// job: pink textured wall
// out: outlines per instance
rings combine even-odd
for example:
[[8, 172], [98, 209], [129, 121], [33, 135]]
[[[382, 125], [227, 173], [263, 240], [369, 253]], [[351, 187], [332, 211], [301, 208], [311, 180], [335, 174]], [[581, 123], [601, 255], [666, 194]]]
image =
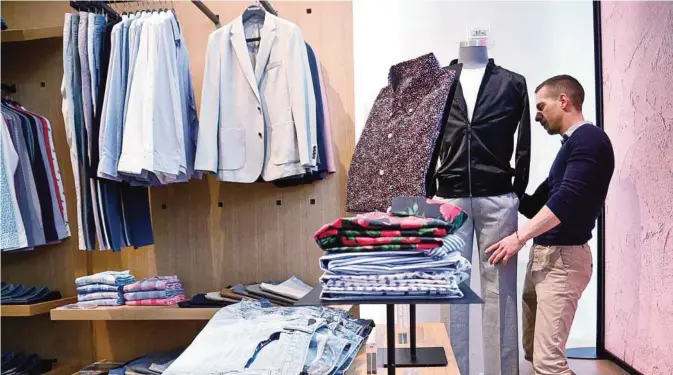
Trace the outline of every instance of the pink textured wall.
[[616, 167], [606, 205], [606, 348], [644, 374], [651, 375], [673, 375], [673, 2], [602, 2], [602, 34], [605, 128], [614, 144]]

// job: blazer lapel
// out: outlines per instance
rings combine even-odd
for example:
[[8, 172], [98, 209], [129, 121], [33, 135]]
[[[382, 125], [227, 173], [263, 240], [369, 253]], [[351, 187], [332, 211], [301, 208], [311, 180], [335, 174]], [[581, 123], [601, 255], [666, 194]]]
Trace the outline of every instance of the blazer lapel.
[[246, 78], [259, 102], [261, 102], [260, 96], [256, 81], [245, 38], [245, 34], [241, 15], [232, 22], [234, 22], [232, 26], [230, 39], [235, 51], [237, 58]]
[[268, 12], [265, 16], [265, 21], [260, 33], [261, 40], [256, 60], [255, 72], [256, 82], [260, 81], [269, 58], [270, 54], [276, 35], [275, 31], [276, 27], [275, 17]]

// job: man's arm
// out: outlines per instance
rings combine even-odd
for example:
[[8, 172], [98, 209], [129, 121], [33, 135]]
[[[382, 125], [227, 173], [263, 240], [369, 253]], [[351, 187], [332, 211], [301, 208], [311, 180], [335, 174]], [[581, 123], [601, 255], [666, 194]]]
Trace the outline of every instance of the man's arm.
[[583, 204], [582, 193], [587, 191], [589, 186], [596, 183], [596, 179], [600, 176], [598, 172], [598, 150], [590, 147], [586, 144], [577, 145], [572, 151], [567, 161], [563, 179], [559, 187], [542, 208], [523, 229], [505, 238], [488, 248], [486, 253], [493, 253], [489, 259], [491, 263], [495, 264], [502, 260], [504, 264], [522, 248], [528, 240], [546, 232], [563, 222], [570, 220], [577, 209]]
[[542, 208], [545, 204], [549, 198], [549, 193], [550, 189], [546, 178], [538, 187], [535, 191], [533, 195], [524, 194], [523, 198], [521, 199], [519, 207], [519, 212], [527, 218], [532, 219]]
[[562, 222], [558, 218], [545, 204], [540, 211], [520, 230], [518, 232], [518, 239], [523, 243], [527, 242], [527, 241], [552, 229]]

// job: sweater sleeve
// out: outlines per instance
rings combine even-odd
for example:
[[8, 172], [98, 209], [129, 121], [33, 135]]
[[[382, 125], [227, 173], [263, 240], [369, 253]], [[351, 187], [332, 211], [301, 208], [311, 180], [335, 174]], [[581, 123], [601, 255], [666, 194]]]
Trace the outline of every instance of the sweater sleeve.
[[550, 190], [547, 178], [537, 188], [533, 195], [524, 194], [524, 195], [520, 202], [519, 211], [521, 214], [530, 219], [538, 213], [542, 208], [545, 204], [549, 198], [549, 194]]
[[568, 158], [566, 164], [566, 169], [559, 187], [549, 199], [546, 205], [556, 216], [563, 223], [568, 221], [582, 204], [582, 196], [591, 195], [589, 191], [597, 182], [598, 175], [601, 177], [598, 156], [598, 148], [585, 142], [575, 142]]

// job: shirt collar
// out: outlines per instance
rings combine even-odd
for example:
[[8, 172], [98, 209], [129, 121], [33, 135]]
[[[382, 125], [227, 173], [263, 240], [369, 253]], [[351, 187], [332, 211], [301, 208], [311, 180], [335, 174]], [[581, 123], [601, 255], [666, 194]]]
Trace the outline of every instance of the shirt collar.
[[442, 69], [433, 53], [420, 56], [420, 57], [397, 64], [391, 67], [388, 76], [390, 86], [394, 91], [398, 91], [401, 86], [403, 91], [411, 82], [415, 78], [420, 76], [429, 74], [433, 75], [438, 73]]
[[569, 138], [575, 131], [583, 125], [588, 124], [590, 124], [590, 122], [584, 121], [576, 124], [575, 124], [568, 129], [564, 135], [565, 136]]

